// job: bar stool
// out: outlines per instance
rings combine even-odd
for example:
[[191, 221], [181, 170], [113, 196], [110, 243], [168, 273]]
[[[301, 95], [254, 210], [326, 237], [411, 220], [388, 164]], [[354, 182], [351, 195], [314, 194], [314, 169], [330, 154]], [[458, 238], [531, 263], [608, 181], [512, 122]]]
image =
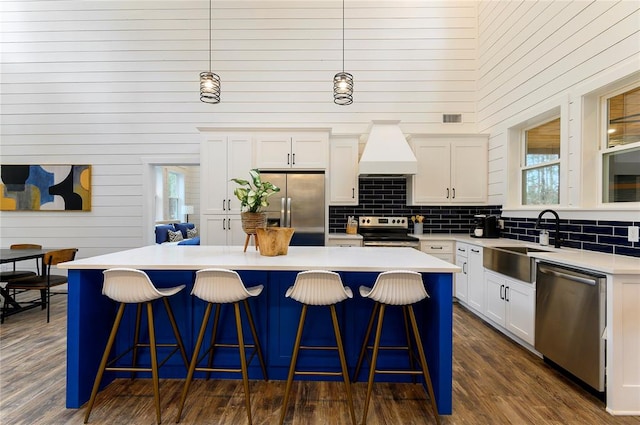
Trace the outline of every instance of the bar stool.
[[[351, 289], [344, 286], [339, 275], [334, 272], [319, 270], [312, 270], [298, 273], [294, 285], [287, 290], [285, 296], [302, 303], [302, 308], [287, 381], [282, 409], [279, 423], [282, 425], [286, 415], [289, 398], [294, 375], [343, 376], [351, 418], [354, 425], [356, 421], [345, 355], [335, 307], [337, 303], [353, 297]], [[329, 347], [309, 346], [301, 346], [301, 341], [308, 305], [329, 306], [337, 345]], [[296, 370], [297, 357], [300, 349], [320, 350], [337, 349], [340, 359], [342, 373], [338, 372], [307, 371], [301, 372]]]
[[[267, 381], [267, 373], [254, 322], [247, 300], [248, 298], [260, 295], [263, 289], [263, 285], [246, 288], [237, 272], [224, 269], [204, 269], [197, 272], [194, 287], [191, 294], [207, 302], [206, 308], [190, 364], [181, 399], [176, 422], [180, 421], [187, 394], [195, 371], [202, 371], [207, 372], [207, 379], [210, 372], [230, 372], [241, 373], [243, 380], [248, 423], [252, 423], [248, 375], [247, 367], [253, 357], [257, 353], [265, 381]], [[238, 344], [222, 344], [216, 342], [216, 338], [221, 306], [223, 304], [234, 304], [235, 316]], [[241, 368], [216, 368], [212, 367], [214, 351], [216, 347], [233, 348], [239, 348]], [[213, 304], [216, 304], [210, 346], [199, 359], [199, 355]], [[254, 344], [245, 344], [244, 340], [240, 310], [240, 301], [244, 306], [253, 338]], [[198, 367], [198, 364], [208, 355], [209, 357], [207, 367]], [[246, 360], [246, 348], [254, 348], [248, 363]]]
[[[146, 273], [140, 270], [124, 268], [115, 268], [104, 271], [103, 295], [108, 297], [120, 303], [112, 329], [99, 367], [85, 415], [84, 423], [87, 423], [97, 395], [104, 371], [131, 371], [134, 377], [135, 372], [151, 372], [152, 376], [157, 423], [161, 424], [161, 416], [159, 390], [159, 365], [163, 364], [175, 353], [179, 350], [186, 367], [188, 367], [188, 358], [171, 308], [167, 298], [181, 291], [186, 285], [159, 289], [154, 286]], [[135, 304], [137, 308], [135, 330], [133, 345], [109, 362], [108, 360], [127, 304]], [[162, 297], [176, 340], [175, 344], [158, 344], [156, 340], [152, 302]], [[149, 344], [139, 342], [140, 325], [142, 312], [142, 304], [146, 305], [148, 324]], [[139, 347], [149, 347], [151, 360], [151, 367], [136, 367], [138, 351]], [[111, 366], [121, 358], [133, 350], [132, 367]], [[158, 362], [157, 347], [174, 347], [162, 362]]]
[[[425, 355], [418, 328], [412, 304], [429, 297], [424, 287], [421, 274], [416, 272], [400, 270], [380, 273], [372, 289], [364, 286], [359, 287], [359, 291], [362, 297], [369, 298], [375, 302], [359, 357], [354, 376], [354, 382], [359, 373], [364, 356], [368, 349], [373, 350], [364, 409], [362, 424], [366, 424], [368, 409], [372, 392], [375, 373], [396, 374], [423, 375], [426, 383], [433, 412], [437, 423], [440, 424], [440, 420]], [[404, 347], [384, 347], [380, 345], [381, 333], [385, 311], [387, 306], [401, 306], [403, 311], [405, 330], [408, 345]], [[410, 370], [382, 370], [376, 369], [378, 353], [381, 348], [386, 349], [401, 349], [409, 351]], [[418, 349], [420, 370], [416, 370], [413, 359], [414, 354], [411, 345], [407, 315], [410, 319], [412, 332]], [[376, 314], [378, 318], [373, 348], [368, 345], [371, 332]]]

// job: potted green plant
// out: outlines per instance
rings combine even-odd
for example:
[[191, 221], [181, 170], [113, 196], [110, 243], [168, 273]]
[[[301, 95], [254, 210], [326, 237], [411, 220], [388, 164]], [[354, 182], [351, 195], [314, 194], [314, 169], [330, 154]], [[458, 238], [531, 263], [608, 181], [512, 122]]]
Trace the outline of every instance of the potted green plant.
[[241, 201], [241, 221], [244, 232], [248, 235], [245, 244], [245, 252], [249, 239], [249, 235], [256, 235], [256, 228], [265, 228], [267, 223], [267, 213], [260, 211], [269, 205], [268, 198], [281, 190], [270, 182], [262, 181], [259, 170], [253, 169], [249, 171], [251, 180], [236, 178], [230, 180], [241, 186], [234, 189], [234, 195]]

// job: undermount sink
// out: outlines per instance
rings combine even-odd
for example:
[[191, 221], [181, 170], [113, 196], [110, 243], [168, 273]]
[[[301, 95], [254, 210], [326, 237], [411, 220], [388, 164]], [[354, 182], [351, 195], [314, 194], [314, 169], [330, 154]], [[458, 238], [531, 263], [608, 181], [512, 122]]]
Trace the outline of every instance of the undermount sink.
[[535, 278], [535, 259], [526, 254], [536, 252], [552, 252], [554, 251], [544, 249], [522, 246], [497, 246], [495, 247], [485, 247], [483, 250], [483, 266], [487, 269], [503, 274], [518, 280], [530, 283], [534, 282]]

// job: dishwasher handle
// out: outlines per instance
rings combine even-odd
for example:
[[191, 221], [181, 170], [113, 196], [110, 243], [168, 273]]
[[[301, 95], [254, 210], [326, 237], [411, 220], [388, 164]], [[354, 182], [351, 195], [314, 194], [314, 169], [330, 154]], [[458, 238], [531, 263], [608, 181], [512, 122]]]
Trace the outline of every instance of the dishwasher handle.
[[557, 269], [544, 266], [545, 265], [538, 264], [539, 272], [549, 274], [558, 277], [581, 283], [589, 285], [594, 286], [598, 283], [598, 277], [594, 276], [582, 275], [577, 275], [563, 272]]

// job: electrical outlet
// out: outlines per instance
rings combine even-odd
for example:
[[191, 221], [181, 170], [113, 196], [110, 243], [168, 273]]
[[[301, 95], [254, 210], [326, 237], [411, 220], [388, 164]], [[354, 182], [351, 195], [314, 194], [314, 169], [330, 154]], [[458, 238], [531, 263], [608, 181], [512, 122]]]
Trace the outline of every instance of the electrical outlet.
[[628, 226], [628, 241], [631, 242], [639, 242], [639, 230], [640, 228], [637, 226]]
[[498, 222], [498, 228], [500, 229], [504, 229], [504, 221], [503, 219], [499, 219]]

